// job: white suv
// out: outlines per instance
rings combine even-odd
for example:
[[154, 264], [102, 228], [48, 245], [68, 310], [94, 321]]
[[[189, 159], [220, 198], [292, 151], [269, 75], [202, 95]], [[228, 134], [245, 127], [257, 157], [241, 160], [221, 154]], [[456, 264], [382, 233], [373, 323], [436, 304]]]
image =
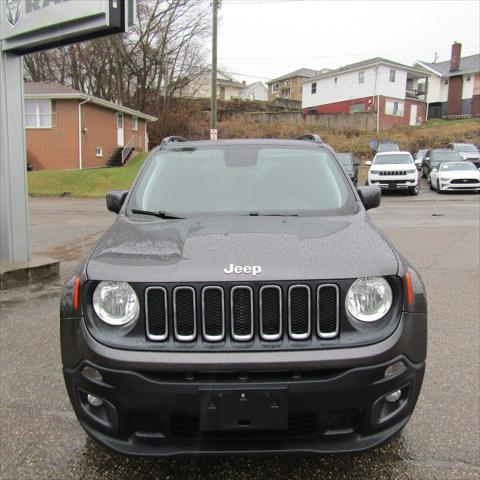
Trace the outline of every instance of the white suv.
[[410, 195], [418, 195], [419, 191], [419, 175], [413, 159], [409, 152], [384, 152], [376, 154], [372, 162], [366, 162], [366, 165], [370, 165], [367, 182], [368, 185], [377, 185], [383, 190], [407, 190]]

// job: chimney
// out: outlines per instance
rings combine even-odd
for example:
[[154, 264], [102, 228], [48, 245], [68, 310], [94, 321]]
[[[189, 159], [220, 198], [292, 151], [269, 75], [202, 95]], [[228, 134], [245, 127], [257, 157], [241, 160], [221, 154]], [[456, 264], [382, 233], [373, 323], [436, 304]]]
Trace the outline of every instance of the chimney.
[[462, 47], [461, 43], [458, 43], [455, 41], [452, 46], [451, 54], [450, 67], [450, 72], [454, 72], [459, 70], [460, 66], [461, 52]]

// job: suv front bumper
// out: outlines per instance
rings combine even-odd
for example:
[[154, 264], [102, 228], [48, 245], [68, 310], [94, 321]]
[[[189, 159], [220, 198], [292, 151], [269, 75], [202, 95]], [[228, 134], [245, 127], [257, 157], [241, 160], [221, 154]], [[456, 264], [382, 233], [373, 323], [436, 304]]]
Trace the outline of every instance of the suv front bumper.
[[[380, 445], [394, 436], [405, 426], [414, 408], [422, 384], [425, 366], [426, 325], [425, 314], [404, 314], [396, 331], [384, 341], [363, 347], [325, 351], [227, 352], [218, 357], [213, 353], [176, 355], [177, 362], [165, 363], [165, 354], [153, 352], [124, 352], [103, 346], [90, 336], [82, 319], [66, 320], [68, 328], [77, 329], [76, 342], [69, 345], [82, 359], [72, 366], [65, 365], [72, 357], [64, 357], [64, 374], [67, 389], [76, 414], [82, 426], [95, 439], [114, 450], [125, 454], [145, 456], [160, 456], [186, 454], [294, 452], [332, 453], [363, 451]], [[211, 396], [220, 394], [252, 397], [283, 391], [278, 407], [283, 409], [283, 423], [251, 421], [241, 416], [234, 418], [228, 413], [224, 423], [218, 420], [213, 430], [205, 420], [209, 406], [204, 401], [206, 389]], [[399, 360], [405, 364], [404, 371], [385, 378], [385, 369]], [[101, 375], [101, 380], [85, 376], [85, 366], [96, 369]], [[93, 407], [87, 400], [88, 393], [104, 401], [100, 407]], [[401, 390], [401, 397], [395, 402], [385, 401], [385, 395]]]

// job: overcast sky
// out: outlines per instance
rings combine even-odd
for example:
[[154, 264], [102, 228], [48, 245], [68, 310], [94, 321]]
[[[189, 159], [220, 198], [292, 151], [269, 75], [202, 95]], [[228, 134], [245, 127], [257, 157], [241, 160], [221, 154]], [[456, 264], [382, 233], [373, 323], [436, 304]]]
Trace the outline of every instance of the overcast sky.
[[452, 41], [463, 43], [462, 56], [480, 53], [480, 1], [425, 1], [413, 0], [409, 1], [285, 0], [223, 0], [220, 11], [218, 47], [219, 65], [240, 80], [245, 79], [248, 83], [259, 80], [265, 81], [303, 67], [315, 69], [340, 67], [347, 64], [377, 56], [412, 65], [415, 60], [433, 61], [437, 51], [438, 61], [449, 60]]

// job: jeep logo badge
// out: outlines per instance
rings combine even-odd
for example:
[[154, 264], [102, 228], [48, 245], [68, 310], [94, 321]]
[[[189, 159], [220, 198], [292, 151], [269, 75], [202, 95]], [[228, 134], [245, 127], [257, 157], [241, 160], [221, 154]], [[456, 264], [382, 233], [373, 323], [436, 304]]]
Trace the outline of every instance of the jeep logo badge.
[[17, 24], [20, 18], [21, 14], [21, 0], [6, 0], [7, 16], [7, 20], [9, 24], [13, 27]]
[[260, 266], [256, 265], [252, 266], [236, 266], [232, 264], [230, 264], [228, 268], [224, 269], [224, 273], [227, 274], [233, 274], [231, 273], [239, 274], [252, 274], [255, 276], [261, 273], [262, 270]]

